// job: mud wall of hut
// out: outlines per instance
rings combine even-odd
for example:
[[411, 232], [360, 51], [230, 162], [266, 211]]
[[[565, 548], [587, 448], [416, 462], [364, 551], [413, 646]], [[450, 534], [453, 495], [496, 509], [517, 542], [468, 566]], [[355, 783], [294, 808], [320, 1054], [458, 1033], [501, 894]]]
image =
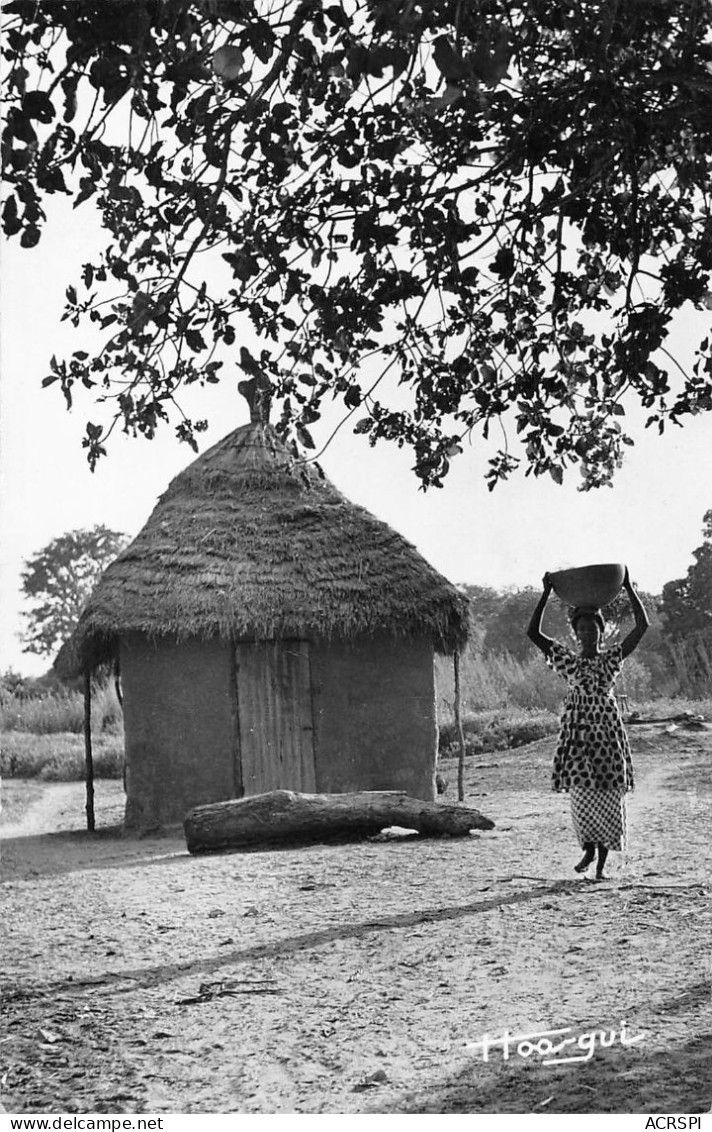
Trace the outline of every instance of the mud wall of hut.
[[[301, 688], [297, 705], [287, 698], [259, 722], [259, 741], [279, 747], [278, 756], [266, 762], [257, 787], [250, 785], [251, 702], [270, 704], [264, 688], [273, 683], [283, 697], [284, 675], [273, 660], [274, 645], [256, 646], [269, 664], [256, 667], [252, 698], [241, 688], [242, 710], [238, 719], [239, 696], [236, 692], [236, 658], [230, 642], [160, 638], [154, 641], [134, 633], [122, 639], [120, 654], [123, 690], [126, 761], [126, 827], [144, 829], [181, 821], [192, 806], [241, 796], [246, 791], [286, 788], [336, 792], [356, 790], [402, 790], [417, 798], [433, 799], [437, 738], [433, 652], [429, 641], [383, 637], [305, 645], [307, 679]], [[283, 743], [286, 717], [307, 737], [313, 724], [313, 774], [306, 783], [292, 764], [294, 744]], [[288, 681], [292, 700], [300, 682]], [[292, 642], [286, 651], [292, 656], [295, 650]]]
[[122, 638], [120, 656], [123, 689], [126, 762], [126, 825], [130, 828], [144, 828], [181, 821], [188, 810], [195, 805], [232, 798], [240, 793], [231, 648], [227, 642], [190, 640], [179, 643], [170, 637], [151, 641], [138, 634]]
[[353, 790], [403, 790], [415, 797], [433, 800], [437, 737], [433, 652], [432, 643], [417, 639], [393, 639], [385, 636], [347, 642], [311, 643], [311, 666], [317, 791], [324, 792], [345, 792]]

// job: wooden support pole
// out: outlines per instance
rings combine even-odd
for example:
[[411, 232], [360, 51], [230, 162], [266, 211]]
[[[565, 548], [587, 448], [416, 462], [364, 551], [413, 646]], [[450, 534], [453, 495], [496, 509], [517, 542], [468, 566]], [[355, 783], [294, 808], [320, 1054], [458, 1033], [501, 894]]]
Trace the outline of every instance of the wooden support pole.
[[117, 655], [114, 666], [114, 685], [118, 703], [123, 713], [123, 698], [121, 682], [120, 660]]
[[85, 756], [86, 808], [87, 829], [92, 833], [95, 829], [94, 793], [94, 770], [91, 731], [91, 676], [88, 672], [85, 676], [84, 689], [84, 722]]
[[461, 716], [460, 655], [459, 650], [456, 648], [453, 659], [454, 667], [454, 710], [459, 746], [458, 771], [458, 800], [463, 801], [464, 797], [465, 742]]

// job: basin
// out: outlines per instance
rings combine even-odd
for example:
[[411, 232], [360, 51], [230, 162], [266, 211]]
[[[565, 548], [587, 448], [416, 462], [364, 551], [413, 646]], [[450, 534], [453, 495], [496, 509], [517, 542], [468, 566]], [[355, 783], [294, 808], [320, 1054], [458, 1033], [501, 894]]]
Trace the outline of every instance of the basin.
[[550, 574], [553, 590], [562, 601], [570, 606], [600, 609], [611, 603], [619, 593], [625, 577], [625, 566], [621, 564], [596, 564], [554, 572]]

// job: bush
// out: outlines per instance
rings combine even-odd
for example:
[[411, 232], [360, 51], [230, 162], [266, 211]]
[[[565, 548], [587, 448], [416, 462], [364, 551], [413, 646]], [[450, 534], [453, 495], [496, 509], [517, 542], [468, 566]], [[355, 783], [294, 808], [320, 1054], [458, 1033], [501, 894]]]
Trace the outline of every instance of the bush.
[[[559, 715], [546, 711], [528, 712], [507, 710], [483, 712], [463, 717], [466, 756], [496, 750], [512, 749], [557, 733], [559, 728]], [[459, 742], [455, 723], [448, 723], [440, 728], [439, 749], [442, 757], [455, 756], [459, 753]]]
[[[2, 750], [0, 754], [0, 773], [9, 778], [38, 778], [51, 781], [74, 781], [83, 779], [85, 772], [85, 758], [83, 738], [73, 733], [35, 734], [24, 731], [10, 731], [3, 736]], [[96, 737], [93, 743], [94, 774], [99, 778], [119, 778], [123, 776], [124, 758], [123, 737], [105, 735]]]

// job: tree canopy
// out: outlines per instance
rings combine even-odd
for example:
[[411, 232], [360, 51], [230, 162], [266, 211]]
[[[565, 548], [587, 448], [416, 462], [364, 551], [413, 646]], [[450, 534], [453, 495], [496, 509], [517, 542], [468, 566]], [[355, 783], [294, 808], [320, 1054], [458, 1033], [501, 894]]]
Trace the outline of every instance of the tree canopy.
[[22, 592], [35, 606], [24, 616], [27, 622], [24, 651], [48, 656], [54, 653], [69, 636], [76, 626], [80, 614], [100, 575], [126, 544], [127, 537], [102, 525], [96, 525], [89, 529], [80, 529], [68, 532], [54, 539], [28, 561], [22, 574]]
[[439, 485], [468, 436], [494, 433], [487, 479], [491, 487], [517, 467], [561, 481], [566, 468], [578, 465], [584, 489], [610, 483], [627, 445], [626, 404], [643, 405], [649, 424], [660, 429], [712, 408], [710, 337], [703, 328], [690, 367], [679, 367], [665, 345], [677, 311], [712, 309], [712, 222], [709, 190], [712, 159], [712, 5], [704, 0], [347, 0], [7, 0], [4, 6], [4, 232], [31, 249], [40, 241], [51, 195], [99, 209], [106, 242], [67, 289], [66, 319], [93, 327], [102, 344], [52, 361], [44, 384], [60, 387], [69, 406], [78, 387], [105, 404], [106, 421], [88, 421], [84, 442], [91, 465], [105, 452], [113, 425], [151, 437], [161, 422], [174, 421], [178, 436], [192, 445], [207, 422], [185, 417], [180, 402], [184, 387], [216, 382], [236, 364], [269, 380], [281, 408], [279, 427], [311, 447], [310, 429], [331, 397], [340, 401], [355, 431], [412, 447], [422, 483]]

